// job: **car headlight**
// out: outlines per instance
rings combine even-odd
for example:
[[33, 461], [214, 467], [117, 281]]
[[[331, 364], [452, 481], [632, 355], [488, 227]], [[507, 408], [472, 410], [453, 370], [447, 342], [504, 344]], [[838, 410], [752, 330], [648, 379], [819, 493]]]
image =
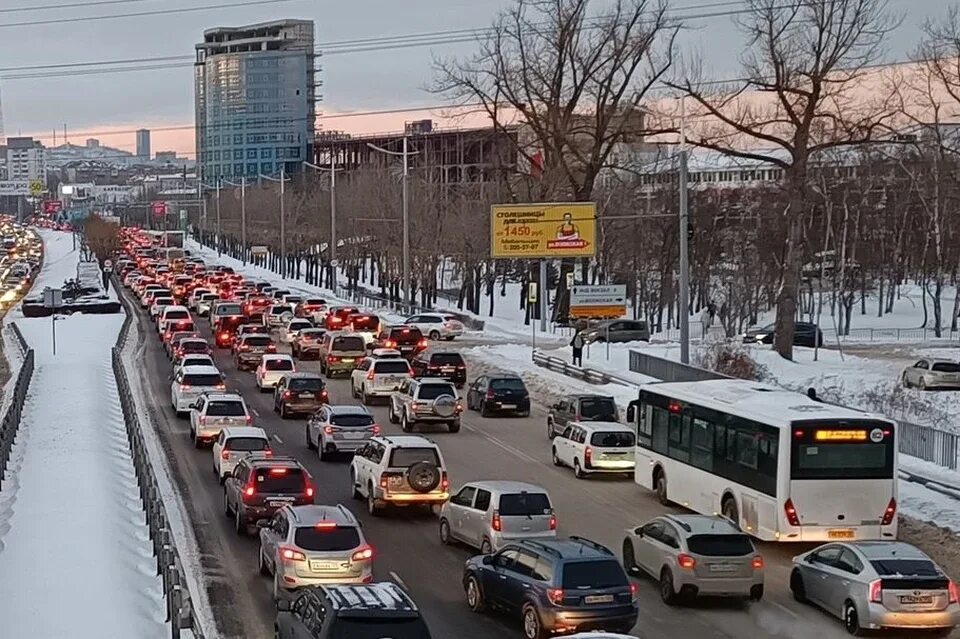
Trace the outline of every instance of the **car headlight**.
[[754, 339], [758, 341], [761, 341], [767, 337], [767, 334], [763, 333], [760, 333], [753, 336], [753, 340]]

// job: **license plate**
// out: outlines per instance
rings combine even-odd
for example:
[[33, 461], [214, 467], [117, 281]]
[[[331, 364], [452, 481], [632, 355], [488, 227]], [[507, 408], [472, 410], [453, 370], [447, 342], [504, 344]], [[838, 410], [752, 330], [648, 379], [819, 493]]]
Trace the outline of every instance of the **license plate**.
[[441, 367], [441, 372], [447, 373], [451, 373], [455, 371], [455, 367]]
[[517, 404], [501, 404], [502, 409], [513, 409], [517, 408]]
[[324, 561], [311, 561], [310, 564], [312, 570], [317, 571], [321, 571], [334, 570], [339, 568], [339, 566], [336, 562]]
[[300, 393], [299, 396], [302, 399], [309, 399], [313, 398], [314, 394], [309, 392], [305, 392], [307, 393]]
[[404, 346], [399, 349], [403, 352], [412, 350], [413, 347], [408, 346]]
[[292, 502], [292, 500], [275, 500], [267, 502], [270, 507], [282, 507]]
[[584, 603], [587, 604], [612, 603], [614, 599], [613, 595], [595, 595], [591, 596], [584, 596]]
[[728, 564], [710, 564], [709, 567], [710, 572], [721, 573], [726, 573], [733, 572], [737, 569], [734, 565]]
[[904, 595], [899, 597], [900, 603], [905, 604], [933, 604], [933, 599], [932, 595], [914, 596], [916, 595]]
[[850, 529], [835, 529], [833, 530], [828, 530], [828, 539], [854, 539], [854, 531]]
[[347, 433], [343, 433], [342, 435], [344, 439], [355, 440], [362, 439], [365, 435], [362, 433], [357, 433], [349, 432]]
[[353, 363], [354, 361], [354, 359], [350, 358], [346, 358], [342, 359], [342, 362], [347, 363]]

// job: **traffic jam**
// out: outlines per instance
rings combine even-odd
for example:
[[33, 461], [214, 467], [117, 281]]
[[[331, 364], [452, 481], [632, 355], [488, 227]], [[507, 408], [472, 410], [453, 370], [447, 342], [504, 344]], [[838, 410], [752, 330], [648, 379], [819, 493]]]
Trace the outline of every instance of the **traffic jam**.
[[[463, 483], [445, 462], [443, 447], [424, 432], [459, 433], [467, 410], [485, 418], [531, 415], [531, 396], [522, 379], [513, 373], [469, 375], [467, 361], [451, 346], [467, 332], [463, 324], [449, 313], [422, 313], [391, 323], [373, 310], [284, 288], [166, 246], [165, 235], [124, 227], [114, 269], [128, 297], [148, 321], [170, 363], [168, 408], [188, 429], [189, 445], [209, 463], [209, 480], [222, 486], [223, 511], [236, 535], [258, 540], [256, 563], [275, 600], [277, 637], [434, 638], [412, 599], [403, 616], [374, 616], [363, 623], [316, 612], [330, 603], [335, 586], [377, 585], [378, 538], [364, 527], [357, 512], [398, 523], [415, 513], [434, 522], [437, 543], [473, 548], [459, 577], [464, 610], [493, 615], [528, 639], [553, 637], [637, 637], [640, 614], [638, 579], [651, 580], [660, 599], [669, 606], [689, 605], [698, 598], [738, 599], [748, 606], [765, 598], [765, 561], [754, 536], [727, 515], [683, 512], [658, 516], [625, 530], [620, 548], [611, 548], [584, 537], [558, 533], [563, 518], [545, 487], [500, 476]], [[904, 542], [864, 542], [836, 540], [797, 555], [790, 572], [788, 597], [818, 607], [853, 636], [876, 630], [908, 628], [946, 637], [960, 621], [957, 587], [925, 553]], [[571, 482], [600, 474], [633, 479], [638, 427], [624, 422], [613, 398], [585, 393], [552, 407], [545, 437], [555, 465], [569, 470]], [[302, 454], [292, 456], [273, 451], [275, 438], [222, 367], [224, 362], [251, 377], [255, 391], [267, 395], [278, 418], [302, 425]], [[302, 461], [309, 457], [334, 465], [350, 486], [354, 503], [348, 506], [329, 498]], [[338, 396], [328, 385], [337, 376], [347, 381], [351, 398]], [[381, 590], [409, 600], [405, 589], [384, 581]], [[386, 406], [389, 425], [378, 423], [372, 405]]]

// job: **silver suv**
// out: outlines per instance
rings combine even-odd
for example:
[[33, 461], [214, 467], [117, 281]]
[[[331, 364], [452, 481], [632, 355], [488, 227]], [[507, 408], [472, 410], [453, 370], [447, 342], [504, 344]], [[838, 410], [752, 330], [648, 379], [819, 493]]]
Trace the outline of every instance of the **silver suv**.
[[556, 538], [557, 520], [548, 494], [545, 489], [532, 484], [516, 481], [477, 481], [466, 484], [443, 505], [440, 512], [439, 531], [441, 543], [448, 544], [458, 541], [479, 549], [482, 554], [490, 554], [499, 550], [505, 543], [521, 539]]
[[662, 601], [673, 606], [682, 598], [694, 598], [698, 595], [736, 597], [760, 601], [764, 591], [764, 563], [750, 537], [727, 519], [715, 516], [685, 514], [681, 515], [663, 515], [635, 528], [628, 529], [623, 544], [623, 561], [625, 569], [632, 574], [644, 572], [659, 580], [659, 590]]
[[262, 575], [273, 576], [273, 592], [276, 599], [299, 587], [323, 584], [366, 583], [372, 581], [373, 549], [367, 542], [357, 518], [345, 507], [339, 504], [335, 506], [321, 505], [287, 506], [277, 511], [271, 519], [258, 521], [260, 543], [258, 566]]
[[422, 423], [437, 423], [446, 424], [450, 432], [459, 432], [461, 424], [462, 402], [453, 383], [444, 379], [430, 378], [408, 379], [401, 383], [401, 387], [390, 395], [388, 415], [391, 423], [399, 424], [404, 432], [411, 432], [416, 425]]

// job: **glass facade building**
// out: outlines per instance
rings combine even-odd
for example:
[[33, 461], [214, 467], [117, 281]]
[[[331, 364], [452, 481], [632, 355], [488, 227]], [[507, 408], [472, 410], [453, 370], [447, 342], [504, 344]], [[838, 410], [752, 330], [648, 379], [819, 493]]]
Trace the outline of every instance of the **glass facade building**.
[[312, 21], [284, 20], [234, 28], [218, 28], [205, 31], [203, 43], [196, 45], [195, 83], [196, 139], [197, 162], [203, 179], [208, 182], [220, 178], [236, 180], [243, 176], [271, 175], [301, 172], [302, 162], [311, 160], [315, 117], [314, 25]]

